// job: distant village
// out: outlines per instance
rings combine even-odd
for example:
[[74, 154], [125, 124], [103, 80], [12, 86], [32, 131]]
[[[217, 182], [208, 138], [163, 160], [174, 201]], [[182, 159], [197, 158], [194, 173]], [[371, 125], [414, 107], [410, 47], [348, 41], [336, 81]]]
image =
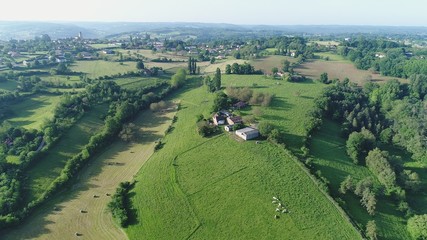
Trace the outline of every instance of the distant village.
[[[79, 32], [76, 36], [77, 37], [53, 40], [46, 34], [39, 36], [32, 40], [11, 40], [7, 42], [0, 42], [0, 70], [26, 68], [38, 68], [49, 65], [54, 64], [71, 62], [77, 60], [92, 60], [103, 59], [109, 55], [122, 55], [116, 49], [147, 49], [156, 52], [171, 52], [177, 56], [185, 56], [197, 58], [201, 61], [222, 60], [238, 51], [245, 45], [244, 43], [238, 44], [234, 43], [211, 46], [206, 44], [198, 43], [193, 44], [179, 40], [172, 40], [153, 38], [152, 39], [148, 33], [141, 37], [130, 36], [126, 39], [107, 40], [105, 39], [85, 39], [83, 33]], [[92, 47], [95, 44], [101, 44], [106, 46], [100, 49]], [[136, 59], [129, 59], [129, 56], [120, 56], [121, 61]]]

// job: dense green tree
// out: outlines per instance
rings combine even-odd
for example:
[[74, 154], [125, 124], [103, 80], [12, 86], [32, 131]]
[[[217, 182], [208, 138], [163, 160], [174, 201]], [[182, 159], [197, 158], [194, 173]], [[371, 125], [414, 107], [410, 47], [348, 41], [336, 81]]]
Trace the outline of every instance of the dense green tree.
[[282, 65], [282, 70], [285, 72], [289, 72], [290, 62], [291, 61], [285, 60], [284, 60], [282, 64], [283, 66]]
[[363, 128], [361, 132], [354, 132], [350, 134], [346, 143], [347, 153], [353, 161], [356, 164], [363, 160], [367, 155], [370, 150], [372, 150], [375, 146], [375, 136], [368, 130], [364, 129]]
[[349, 175], [344, 179], [345, 180], [341, 182], [340, 187], [339, 189], [340, 193], [345, 194], [348, 192], [346, 191], [354, 191], [355, 185], [354, 181], [351, 175]]
[[325, 72], [321, 74], [320, 77], [320, 82], [325, 83], [325, 84], [329, 83], [328, 74]]
[[376, 240], [378, 239], [377, 234], [377, 229], [376, 225], [375, 220], [369, 220], [366, 226], [366, 235], [369, 240]]
[[192, 75], [196, 74], [197, 70], [197, 62], [196, 64], [197, 60], [195, 58], [189, 57], [188, 64], [188, 70], [189, 74], [194, 74]]
[[381, 151], [380, 149], [376, 148], [368, 152], [366, 159], [366, 164], [370, 171], [374, 173], [374, 174], [378, 179], [389, 191], [396, 186], [396, 175], [393, 168], [392, 167], [389, 162], [389, 153], [385, 151]]
[[376, 206], [377, 202], [375, 195], [375, 193], [369, 189], [365, 189], [362, 194], [361, 203], [366, 209], [369, 215], [375, 215]]
[[239, 74], [240, 70], [239, 65], [238, 63], [233, 63], [231, 66], [231, 73], [234, 74]]
[[275, 76], [278, 72], [279, 71], [277, 67], [273, 67], [271, 71], [272, 71], [273, 76]]
[[171, 79], [171, 85], [173, 88], [177, 88], [183, 85], [184, 85], [186, 78], [186, 73], [184, 69], [179, 69], [176, 74], [173, 75]]
[[65, 74], [69, 72], [71, 70], [69, 70], [67, 65], [64, 63], [59, 63], [56, 69], [58, 75], [59, 74]]
[[403, 170], [400, 177], [404, 187], [406, 189], [413, 192], [416, 192], [420, 190], [422, 183], [420, 178], [418, 174], [417, 173], [410, 170], [404, 169], [406, 170]]
[[145, 67], [144, 63], [142, 62], [144, 61], [139, 60], [136, 65], [136, 68], [139, 70], [143, 70]]
[[272, 124], [268, 122], [264, 121], [263, 121], [258, 124], [258, 129], [261, 135], [265, 137], [268, 137], [270, 135], [274, 128]]
[[426, 95], [427, 95], [427, 75], [423, 74], [418, 74], [410, 77], [410, 85], [411, 95], [421, 100], [424, 100]]
[[229, 104], [229, 100], [227, 95], [223, 92], [221, 91], [216, 94], [214, 101], [213, 109], [211, 109], [215, 112], [219, 112], [217, 111], [228, 108]]
[[214, 82], [212, 80], [210, 76], [206, 76], [204, 79], [204, 83], [207, 88], [207, 91], [210, 92], [214, 92], [215, 90]]
[[237, 59], [241, 59], [241, 55], [240, 51], [237, 51], [234, 55], [235, 58]]
[[419, 239], [423, 240], [427, 239], [427, 214], [423, 214], [425, 215], [416, 215], [412, 217], [408, 220], [407, 227], [409, 232], [412, 236], [413, 238], [418, 240]]
[[232, 73], [232, 69], [230, 64], [227, 64], [226, 66], [225, 73], [227, 74], [231, 74]]
[[213, 79], [213, 82], [215, 90], [217, 91], [221, 89], [221, 72], [220, 68], [217, 68], [216, 71], [215, 75]]

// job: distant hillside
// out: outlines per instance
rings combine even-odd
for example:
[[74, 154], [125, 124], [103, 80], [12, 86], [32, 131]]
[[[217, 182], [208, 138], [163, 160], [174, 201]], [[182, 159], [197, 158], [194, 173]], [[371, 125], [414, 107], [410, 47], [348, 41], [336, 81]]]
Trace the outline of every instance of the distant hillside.
[[34, 22], [12, 22], [0, 21], [0, 40], [19, 39], [31, 39], [42, 34], [49, 34], [53, 39], [69, 37], [73, 37], [82, 31], [84, 38], [101, 38], [128, 33], [148, 32], [157, 31], [181, 31], [187, 33], [198, 33], [199, 37], [205, 34], [212, 35], [220, 33], [226, 33], [237, 36], [241, 33], [263, 35], [286, 34], [312, 34], [319, 35], [336, 34], [357, 33], [380, 34], [427, 34], [427, 27], [407, 27], [385, 26], [354, 26], [332, 25], [279, 25], [275, 26], [269, 25], [238, 25], [219, 23], [184, 23], [180, 22], [172, 23], [155, 23], [133, 22]]
[[84, 36], [91, 38], [100, 37], [100, 34], [93, 30], [68, 23], [67, 24], [61, 23], [32, 22], [0, 22], [0, 40], [21, 39], [32, 39], [36, 36], [40, 36], [42, 34], [48, 34], [52, 39], [71, 37], [77, 36], [79, 32], [83, 32]]

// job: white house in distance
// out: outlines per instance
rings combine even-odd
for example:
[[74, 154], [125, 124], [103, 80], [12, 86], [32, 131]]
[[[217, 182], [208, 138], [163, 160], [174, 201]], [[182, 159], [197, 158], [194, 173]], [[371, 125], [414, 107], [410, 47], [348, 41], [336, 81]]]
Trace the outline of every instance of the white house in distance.
[[235, 132], [236, 135], [245, 140], [248, 140], [253, 139], [259, 136], [259, 131], [256, 129], [249, 127], [245, 127], [247, 128], [240, 129]]

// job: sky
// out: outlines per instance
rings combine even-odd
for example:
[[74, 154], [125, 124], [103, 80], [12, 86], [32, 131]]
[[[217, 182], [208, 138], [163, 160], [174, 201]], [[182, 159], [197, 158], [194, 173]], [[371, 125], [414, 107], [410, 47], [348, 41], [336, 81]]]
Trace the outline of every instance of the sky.
[[427, 0], [421, 0], [277, 0], [192, 0], [121, 0], [117, 1], [103, 0], [9, 0], [1, 3], [0, 21], [81, 21], [114, 22], [118, 21], [131, 22], [188, 22], [221, 23], [260, 25], [374, 25], [407, 26], [427, 26]]

